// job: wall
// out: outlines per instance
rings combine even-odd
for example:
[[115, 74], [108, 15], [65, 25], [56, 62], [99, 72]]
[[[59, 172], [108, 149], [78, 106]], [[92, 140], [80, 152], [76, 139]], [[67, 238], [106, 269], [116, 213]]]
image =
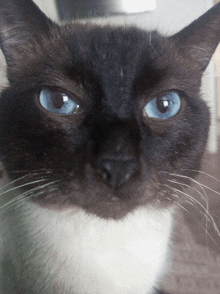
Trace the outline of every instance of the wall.
[[55, 2], [54, 0], [34, 0], [35, 3], [39, 6], [41, 10], [45, 12], [45, 14], [53, 20], [58, 20], [58, 15]]

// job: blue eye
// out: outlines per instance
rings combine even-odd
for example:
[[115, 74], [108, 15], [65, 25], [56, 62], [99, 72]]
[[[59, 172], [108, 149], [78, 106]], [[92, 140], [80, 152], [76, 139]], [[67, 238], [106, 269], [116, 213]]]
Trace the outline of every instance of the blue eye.
[[67, 95], [58, 91], [56, 91], [46, 88], [45, 88], [41, 90], [39, 97], [40, 104], [47, 110], [54, 113], [61, 114], [70, 114], [78, 111], [79, 107], [79, 105], [71, 98]]
[[178, 113], [181, 107], [181, 100], [179, 96], [176, 92], [170, 92], [158, 98], [155, 98], [149, 102], [148, 103], [145, 107], [144, 110], [144, 115], [145, 115], [151, 118], [166, 119], [173, 117]]

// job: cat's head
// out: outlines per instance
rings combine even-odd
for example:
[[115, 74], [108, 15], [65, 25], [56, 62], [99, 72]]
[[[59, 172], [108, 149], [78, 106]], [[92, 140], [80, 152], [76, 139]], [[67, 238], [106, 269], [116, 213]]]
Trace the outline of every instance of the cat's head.
[[180, 32], [170, 37], [164, 37], [156, 32], [146, 32], [137, 28], [101, 27], [89, 24], [68, 24], [61, 27], [51, 21], [29, 0], [17, 1], [13, 0], [0, 10], [0, 43], [7, 62], [7, 70], [10, 86], [1, 93], [0, 106], [0, 149], [5, 170], [9, 178], [15, 181], [15, 185], [22, 185], [28, 199], [51, 209], [64, 209], [73, 205], [80, 207], [103, 218], [121, 218], [138, 206], [149, 205], [163, 207], [173, 202], [176, 187], [171, 179], [174, 174], [178, 174], [182, 182], [188, 182], [188, 177], [194, 176], [199, 166], [206, 143], [209, 125], [209, 110], [200, 96], [201, 78], [220, 39], [220, 5], [218, 5]]

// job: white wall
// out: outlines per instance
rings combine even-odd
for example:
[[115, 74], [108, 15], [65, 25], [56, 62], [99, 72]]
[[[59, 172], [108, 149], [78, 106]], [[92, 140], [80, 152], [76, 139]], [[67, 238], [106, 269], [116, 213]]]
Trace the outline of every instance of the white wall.
[[35, 3], [39, 6], [42, 11], [44, 11], [45, 14], [53, 20], [58, 20], [58, 15], [56, 7], [55, 2], [54, 0], [34, 0]]
[[[95, 19], [94, 21], [100, 23], [123, 24], [121, 25], [130, 24], [134, 24], [144, 29], [157, 29], [161, 32], [167, 34], [171, 34], [179, 30], [202, 14], [212, 6], [212, 0], [156, 0], [156, 9], [148, 13], [133, 14], [122, 16], [118, 16], [106, 18]], [[148, 1], [144, 0], [142, 1]]]

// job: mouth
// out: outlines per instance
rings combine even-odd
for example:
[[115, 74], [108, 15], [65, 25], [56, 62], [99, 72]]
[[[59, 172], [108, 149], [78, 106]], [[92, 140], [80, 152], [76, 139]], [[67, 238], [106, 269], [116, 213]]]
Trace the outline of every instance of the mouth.
[[33, 199], [33, 201], [39, 203], [40, 206], [54, 210], [62, 210], [72, 208], [81, 208], [89, 213], [105, 219], [121, 219], [139, 207], [145, 207], [149, 205], [153, 205], [156, 208], [164, 207], [171, 204], [171, 201], [166, 201], [165, 195], [161, 193], [161, 197], [159, 198], [158, 189], [152, 187], [151, 183], [138, 180], [134, 181], [119, 188], [114, 189], [101, 182], [83, 180], [80, 185], [78, 181], [73, 180], [70, 182], [65, 184], [58, 183], [55, 189], [51, 192], [48, 190], [39, 197]]
[[113, 187], [105, 181], [98, 172], [84, 170], [84, 172], [74, 173], [58, 172], [57, 170], [52, 172], [44, 171], [37, 173], [32, 173], [20, 179], [17, 183], [22, 189], [21, 193], [27, 193], [29, 200], [38, 204], [42, 207], [53, 210], [62, 210], [72, 208], [81, 208], [89, 213], [94, 214], [101, 218], [108, 219], [121, 219], [139, 207], [144, 207], [151, 205], [158, 208], [170, 205], [171, 201], [167, 201], [169, 193], [167, 189], [166, 185], [160, 184], [156, 176], [146, 179], [139, 175], [136, 175], [123, 185], [119, 187]]

